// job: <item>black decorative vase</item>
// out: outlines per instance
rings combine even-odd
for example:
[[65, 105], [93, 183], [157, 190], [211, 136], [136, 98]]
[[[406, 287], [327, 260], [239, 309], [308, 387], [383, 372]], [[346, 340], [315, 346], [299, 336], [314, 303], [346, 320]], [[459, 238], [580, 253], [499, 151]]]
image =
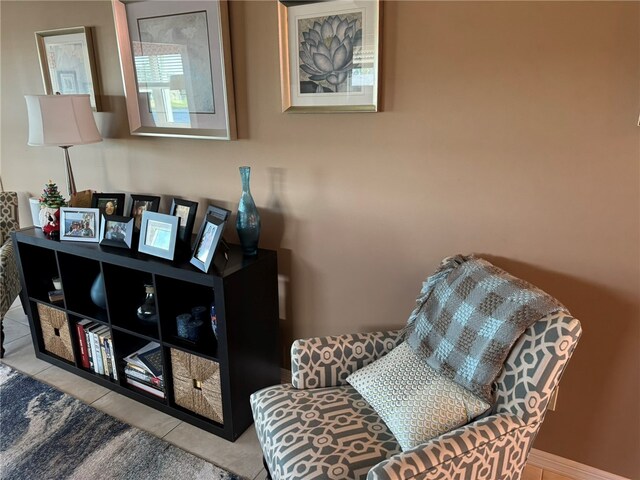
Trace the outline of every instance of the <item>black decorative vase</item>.
[[90, 296], [93, 303], [97, 306], [102, 309], [106, 309], [106, 297], [105, 290], [104, 277], [102, 272], [100, 272], [94, 281], [91, 287], [90, 292]]

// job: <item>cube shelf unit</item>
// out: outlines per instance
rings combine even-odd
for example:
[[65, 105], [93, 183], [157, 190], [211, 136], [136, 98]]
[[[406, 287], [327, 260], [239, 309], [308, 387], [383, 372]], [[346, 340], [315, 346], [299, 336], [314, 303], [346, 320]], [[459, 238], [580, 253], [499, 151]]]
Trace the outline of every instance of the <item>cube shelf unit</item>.
[[[277, 257], [275, 251], [260, 249], [255, 257], [243, 257], [239, 246], [231, 245], [227, 260], [218, 254], [208, 274], [199, 271], [185, 259], [172, 262], [125, 249], [102, 247], [97, 244], [48, 240], [40, 229], [30, 228], [13, 233], [23, 288], [29, 300], [27, 309], [36, 356], [41, 359], [231, 441], [237, 439], [252, 422], [249, 400], [250, 393], [280, 382], [278, 335], [278, 306]], [[172, 354], [186, 364], [213, 366], [221, 410], [221, 416], [204, 416], [185, 407], [184, 389], [177, 400], [173, 381]], [[125, 382], [123, 358], [151, 341], [161, 344], [165, 400], [135, 388]], [[118, 381], [83, 368], [76, 322], [87, 319], [107, 327], [111, 335]], [[176, 316], [200, 305], [208, 307], [215, 303], [218, 323], [217, 342], [208, 320], [203, 326], [198, 342], [187, 341], [177, 335]], [[136, 315], [137, 308], [145, 299], [145, 283], [155, 286], [158, 321], [150, 326], [140, 322]], [[73, 361], [53, 353], [50, 340], [46, 349], [43, 324], [47, 333], [70, 335], [72, 350], [67, 356]], [[92, 283], [99, 273], [103, 273], [107, 308], [102, 309], [92, 303], [90, 292]], [[64, 299], [56, 304], [50, 302], [48, 292], [53, 290], [53, 277], [61, 277]], [[66, 317], [68, 329], [52, 328], [46, 317], [41, 320], [39, 311], [52, 313], [57, 320]], [[201, 382], [194, 377], [193, 388], [200, 390]], [[183, 388], [185, 383], [182, 377], [179, 381]], [[181, 376], [186, 370], [180, 365]], [[194, 395], [204, 394], [204, 388]]]

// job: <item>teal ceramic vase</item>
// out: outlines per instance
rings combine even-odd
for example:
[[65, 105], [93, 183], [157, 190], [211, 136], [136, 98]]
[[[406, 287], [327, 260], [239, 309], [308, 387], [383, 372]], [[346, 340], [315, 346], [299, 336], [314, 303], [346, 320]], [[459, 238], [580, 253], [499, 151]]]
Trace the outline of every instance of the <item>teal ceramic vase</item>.
[[236, 222], [236, 227], [242, 249], [244, 255], [251, 256], [257, 254], [261, 225], [260, 217], [253, 198], [250, 191], [250, 167], [246, 166], [239, 167], [242, 185], [242, 192], [238, 207], [238, 212]]

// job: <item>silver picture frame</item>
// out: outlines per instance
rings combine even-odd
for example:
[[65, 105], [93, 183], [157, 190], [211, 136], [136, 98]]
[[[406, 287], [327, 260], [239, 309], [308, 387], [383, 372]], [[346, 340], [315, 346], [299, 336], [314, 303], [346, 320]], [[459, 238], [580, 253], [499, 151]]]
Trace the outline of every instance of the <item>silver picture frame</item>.
[[174, 259], [177, 236], [180, 221], [180, 217], [148, 211], [144, 211], [142, 215], [142, 219], [138, 249], [139, 252], [146, 253], [158, 257], [170, 260]]
[[282, 110], [289, 113], [318, 113], [379, 112], [380, 40], [382, 13], [381, 0], [361, 0], [293, 1], [279, 0], [278, 7]]
[[80, 26], [35, 32], [35, 36], [45, 91], [46, 95], [61, 94], [89, 94], [91, 106], [94, 111], [101, 111], [100, 88], [94, 51], [91, 27]]
[[112, 0], [117, 40], [125, 93], [130, 132], [134, 135], [230, 140], [236, 139], [236, 125], [227, 0], [192, 1], [188, 0], [142, 0], [133, 2], [125, 0]]

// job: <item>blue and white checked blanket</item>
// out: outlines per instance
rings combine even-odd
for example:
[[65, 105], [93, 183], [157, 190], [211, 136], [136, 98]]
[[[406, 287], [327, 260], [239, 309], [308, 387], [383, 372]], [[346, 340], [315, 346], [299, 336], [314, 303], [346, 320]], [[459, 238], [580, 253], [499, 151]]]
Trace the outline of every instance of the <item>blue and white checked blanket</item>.
[[408, 320], [407, 332], [409, 345], [424, 356], [429, 366], [490, 403], [494, 401], [493, 383], [499, 374], [514, 343], [531, 324], [548, 315], [566, 309], [556, 299], [529, 283], [514, 277], [483, 259], [458, 255], [443, 260], [440, 268], [428, 278], [417, 300], [417, 306]]

